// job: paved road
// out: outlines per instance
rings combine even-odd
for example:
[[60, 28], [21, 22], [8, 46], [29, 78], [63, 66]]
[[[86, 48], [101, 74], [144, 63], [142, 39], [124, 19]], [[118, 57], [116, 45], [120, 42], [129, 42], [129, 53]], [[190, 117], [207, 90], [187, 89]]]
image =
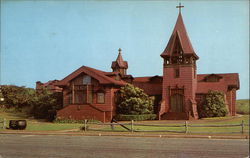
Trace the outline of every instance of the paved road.
[[38, 158], [36, 157], [45, 158], [86, 158], [131, 158], [133, 157], [140, 158], [144, 157], [149, 158], [176, 158], [205, 158], [209, 157], [214, 158], [218, 157], [233, 158], [244, 158], [248, 156], [249, 141], [245, 139], [216, 139], [178, 138], [166, 138], [132, 137], [101, 136], [64, 136], [42, 135], [20, 135], [0, 134], [0, 158]]

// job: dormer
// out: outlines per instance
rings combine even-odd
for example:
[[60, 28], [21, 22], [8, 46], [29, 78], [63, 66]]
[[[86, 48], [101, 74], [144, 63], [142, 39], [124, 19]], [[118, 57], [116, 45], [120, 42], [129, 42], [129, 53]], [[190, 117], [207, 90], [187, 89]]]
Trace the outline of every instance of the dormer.
[[211, 74], [209, 75], [204, 78], [204, 82], [219, 82], [221, 78], [222, 80], [223, 77], [216, 74]]

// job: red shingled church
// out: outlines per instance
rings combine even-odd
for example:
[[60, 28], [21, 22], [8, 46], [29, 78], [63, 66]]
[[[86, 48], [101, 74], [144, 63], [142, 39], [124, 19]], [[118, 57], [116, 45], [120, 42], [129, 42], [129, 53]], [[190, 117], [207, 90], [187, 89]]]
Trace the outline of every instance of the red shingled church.
[[197, 74], [197, 69], [196, 62], [199, 58], [195, 52], [190, 41], [183, 22], [181, 11], [179, 13], [176, 24], [169, 41], [165, 49], [161, 55], [164, 61], [163, 68], [163, 76], [135, 77], [127, 74], [128, 62], [123, 60], [120, 49], [116, 60], [111, 63], [112, 72], [106, 72], [85, 66], [83, 66], [76, 70], [60, 81], [55, 80], [44, 84], [40, 82], [37, 82], [37, 90], [41, 87], [46, 86], [57, 91], [62, 91], [63, 95], [63, 101], [64, 107], [57, 112], [57, 117], [68, 119], [76, 119], [80, 120], [85, 119], [93, 119], [105, 122], [110, 121], [116, 113], [115, 95], [117, 90], [126, 83], [130, 83], [142, 89], [150, 96], [155, 96], [154, 111], [158, 116], [158, 119], [198, 119], [197, 106], [203, 106], [202, 102], [209, 90], [215, 90], [223, 92], [225, 96], [226, 105], [230, 115], [234, 116], [235, 112], [236, 92], [239, 88], [239, 77], [237, 73], [217, 74]]

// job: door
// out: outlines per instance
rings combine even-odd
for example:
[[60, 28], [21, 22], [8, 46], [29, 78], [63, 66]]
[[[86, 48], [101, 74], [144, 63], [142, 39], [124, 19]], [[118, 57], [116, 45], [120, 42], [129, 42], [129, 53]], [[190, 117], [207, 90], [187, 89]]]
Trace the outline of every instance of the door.
[[171, 112], [183, 112], [183, 95], [177, 93], [171, 96], [171, 101], [170, 99], [171, 103], [170, 106], [171, 106], [170, 108]]

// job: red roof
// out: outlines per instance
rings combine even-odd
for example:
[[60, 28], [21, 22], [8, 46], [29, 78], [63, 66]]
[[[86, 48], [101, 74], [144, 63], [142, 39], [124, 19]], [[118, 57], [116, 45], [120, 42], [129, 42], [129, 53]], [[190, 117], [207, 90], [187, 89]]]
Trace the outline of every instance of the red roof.
[[156, 76], [140, 77], [135, 77], [132, 84], [135, 86], [140, 88], [144, 90], [144, 92], [148, 94], [149, 95], [161, 95], [162, 93], [162, 76], [157, 76], [156, 74]]
[[147, 82], [151, 80], [149, 79], [153, 76], [148, 76], [150, 77], [134, 77], [133, 83], [134, 82]]
[[100, 84], [109, 84], [120, 85], [122, 86], [126, 84], [127, 83], [123, 81], [119, 81], [107, 76], [110, 74], [110, 73], [102, 71], [92, 68], [85, 66], [83, 66], [81, 67], [63, 79], [57, 83], [56, 84], [56, 85], [61, 86], [67, 85], [67, 83], [71, 81], [71, 80], [75, 78], [82, 73], [84, 73], [94, 78], [99, 81]]
[[162, 76], [154, 75], [156, 76], [152, 76], [140, 77], [134, 77], [133, 83], [134, 82], [149, 82], [153, 79], [155, 78], [159, 78], [162, 79]]
[[36, 82], [36, 89], [39, 90], [45, 88], [46, 88], [52, 91], [57, 92], [61, 92], [62, 90], [63, 89], [57, 86], [56, 85], [57, 82], [58, 84], [59, 80], [51, 80], [45, 83], [42, 83], [39, 81]]
[[180, 43], [182, 49], [184, 54], [188, 54], [193, 55], [198, 59], [199, 58], [195, 53], [189, 38], [185, 27], [181, 13], [179, 13], [176, 24], [174, 28], [173, 32], [167, 45], [167, 46], [161, 55], [162, 57], [171, 55], [173, 53], [173, 49], [176, 42], [177, 42], [177, 38], [179, 39]]
[[[232, 87], [236, 87], [234, 88], [239, 89], [240, 86], [239, 81], [239, 77], [238, 73], [229, 73], [225, 74], [198, 74], [197, 77], [197, 92], [195, 93], [206, 93], [210, 90], [216, 90], [226, 92], [230, 86]], [[210, 75], [215, 75], [220, 77], [220, 78], [219, 82], [206, 82], [205, 80], [208, 76], [212, 76]]]

